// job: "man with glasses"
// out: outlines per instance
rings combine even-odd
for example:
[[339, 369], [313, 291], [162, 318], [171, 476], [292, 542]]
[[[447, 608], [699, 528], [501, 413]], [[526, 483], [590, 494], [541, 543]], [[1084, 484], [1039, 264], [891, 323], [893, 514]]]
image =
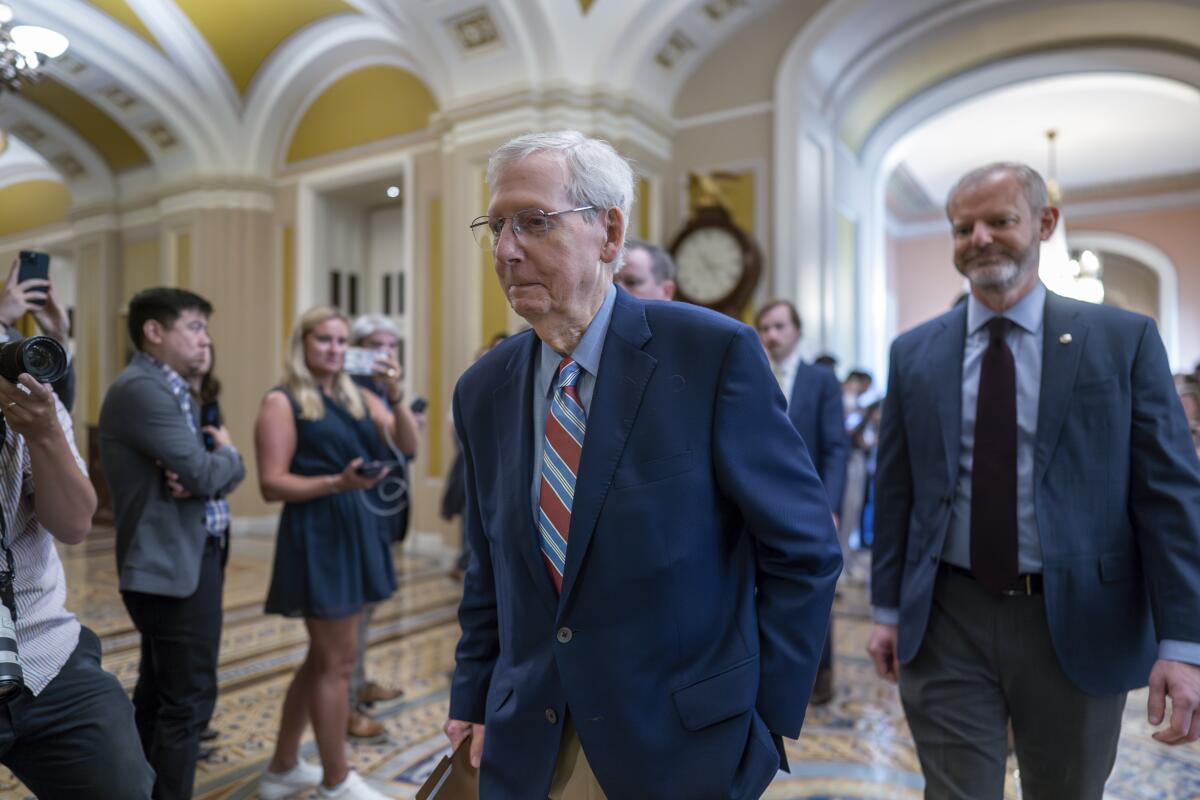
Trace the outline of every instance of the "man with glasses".
[[566, 131], [522, 136], [499, 148], [489, 161], [490, 211], [471, 225], [479, 242], [491, 250], [499, 283], [513, 308], [533, 327], [498, 344], [465, 373], [455, 393], [454, 416], [466, 469], [466, 534], [474, 554], [466, 575], [447, 734], [455, 746], [470, 735], [471, 761], [481, 765], [480, 795], [489, 798], [758, 798], [785, 762], [780, 736], [798, 736], [817, 666], [841, 559], [826, 495], [786, 410], [755, 332], [737, 321], [690, 305], [641, 302], [613, 286], [634, 188], [630, 167], [607, 143]]

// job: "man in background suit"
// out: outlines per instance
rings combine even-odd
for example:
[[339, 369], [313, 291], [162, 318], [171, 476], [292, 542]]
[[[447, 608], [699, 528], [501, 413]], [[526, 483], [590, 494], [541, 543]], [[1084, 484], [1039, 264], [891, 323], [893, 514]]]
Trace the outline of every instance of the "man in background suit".
[[487, 215], [471, 226], [488, 249], [509, 304], [534, 327], [501, 342], [466, 372], [455, 391], [454, 416], [466, 467], [466, 531], [473, 554], [465, 580], [447, 734], [455, 745], [471, 734], [472, 759], [481, 766], [481, 797], [508, 798], [756, 798], [764, 791], [783, 762], [781, 736], [799, 735], [841, 562], [825, 492], [787, 413], [754, 332], [735, 320], [685, 304], [641, 302], [612, 285], [634, 187], [630, 166], [606, 143], [566, 131], [520, 137], [494, 152], [487, 172], [492, 194]]
[[642, 240], [626, 239], [624, 262], [614, 277], [615, 282], [634, 297], [646, 300], [673, 300], [676, 289], [677, 268], [670, 255], [662, 247]]
[[[134, 696], [137, 724], [147, 756], [156, 772], [154, 796], [157, 800], [191, 797], [200, 736], [217, 697], [216, 673], [222, 614], [221, 539], [229, 525], [229, 505], [222, 499], [244, 478], [243, 462], [224, 427], [201, 427], [197, 407], [190, 394], [187, 381], [198, 376], [208, 363], [210, 303], [197, 295], [177, 288], [152, 288], [139, 293], [129, 303], [129, 331], [138, 353], [109, 389], [102, 406], [99, 423], [101, 458], [114, 503], [117, 538], [116, 556], [123, 601], [142, 638], [139, 677]], [[210, 433], [217, 447], [209, 453], [202, 434]]]
[[[788, 416], [806, 445], [824, 485], [831, 509], [841, 509], [848, 453], [848, 440], [843, 422], [841, 391], [835, 375], [831, 370], [806, 364], [802, 361], [800, 345], [802, 327], [798, 312], [793, 304], [784, 300], [777, 300], [764, 305], [755, 316], [755, 326], [787, 403]], [[832, 617], [810, 703], [817, 705], [827, 704], [834, 695], [833, 666], [833, 626]], [[848, 555], [848, 548], [839, 530], [839, 538], [844, 560]]]
[[1148, 721], [1159, 726], [1171, 699], [1170, 723], [1153, 737], [1170, 745], [1200, 739], [1200, 500], [1200, 469], [1156, 326], [1144, 316], [1067, 299], [1048, 292], [1038, 278], [1039, 248], [1059, 222], [1040, 175], [1022, 164], [1000, 163], [976, 169], [959, 180], [947, 201], [956, 267], [971, 283], [967, 302], [899, 337], [894, 344], [879, 443], [872, 594], [876, 624], [868, 649], [881, 676], [897, 681], [926, 779], [926, 797], [999, 798], [1003, 794], [1007, 733], [1010, 720], [1025, 798], [1100, 798], [1115, 757], [1127, 690], [1150, 684]]

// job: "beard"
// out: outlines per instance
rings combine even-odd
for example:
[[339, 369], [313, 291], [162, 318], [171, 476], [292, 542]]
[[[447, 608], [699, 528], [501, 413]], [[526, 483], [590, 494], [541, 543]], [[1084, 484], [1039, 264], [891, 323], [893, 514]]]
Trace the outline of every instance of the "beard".
[[1036, 260], [1033, 256], [1040, 242], [1036, 242], [1023, 252], [995, 245], [975, 250], [968, 251], [960, 258], [956, 260], [956, 266], [959, 272], [967, 277], [972, 287], [987, 291], [1003, 291], [1013, 287], [1036, 265]]

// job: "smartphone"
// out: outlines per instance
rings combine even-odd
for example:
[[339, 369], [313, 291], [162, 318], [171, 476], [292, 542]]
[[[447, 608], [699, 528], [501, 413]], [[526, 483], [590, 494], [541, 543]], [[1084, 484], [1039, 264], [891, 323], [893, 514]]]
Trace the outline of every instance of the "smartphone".
[[[30, 280], [49, 280], [49, 254], [36, 251], [19, 251], [19, 268], [17, 278], [18, 283]], [[34, 305], [41, 307], [45, 305], [45, 299], [29, 301]]]
[[424, 413], [427, 407], [427, 402], [425, 398], [417, 397], [413, 399], [410, 405], [410, 409], [413, 413], [418, 414]]
[[374, 364], [382, 357], [386, 357], [387, 353], [377, 350], [354, 347], [349, 347], [345, 353], [343, 369], [347, 374], [369, 376], [374, 374]]
[[364, 477], [374, 477], [378, 475], [385, 469], [396, 469], [403, 466], [401, 462], [392, 460], [386, 461], [373, 461], [365, 462], [360, 465], [356, 469], [357, 474]]
[[[204, 404], [201, 408], [200, 415], [201, 427], [221, 427], [221, 416], [219, 404], [215, 401]], [[208, 451], [214, 450], [216, 446], [215, 438], [210, 433], [203, 433], [202, 435], [205, 446]]]

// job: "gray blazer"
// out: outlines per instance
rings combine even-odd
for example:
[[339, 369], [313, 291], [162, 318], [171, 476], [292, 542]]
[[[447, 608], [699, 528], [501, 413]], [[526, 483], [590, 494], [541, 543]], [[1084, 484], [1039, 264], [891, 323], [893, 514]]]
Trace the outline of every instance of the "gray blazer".
[[[116, 379], [104, 398], [99, 421], [101, 462], [114, 503], [117, 537], [116, 555], [121, 590], [184, 598], [196, 591], [205, 539], [205, 498], [228, 491], [245, 476], [241, 456], [231, 447], [208, 453], [199, 434], [193, 433], [161, 370], [136, 358]], [[164, 481], [163, 465], [176, 473], [193, 498], [178, 500], [171, 496]]]

